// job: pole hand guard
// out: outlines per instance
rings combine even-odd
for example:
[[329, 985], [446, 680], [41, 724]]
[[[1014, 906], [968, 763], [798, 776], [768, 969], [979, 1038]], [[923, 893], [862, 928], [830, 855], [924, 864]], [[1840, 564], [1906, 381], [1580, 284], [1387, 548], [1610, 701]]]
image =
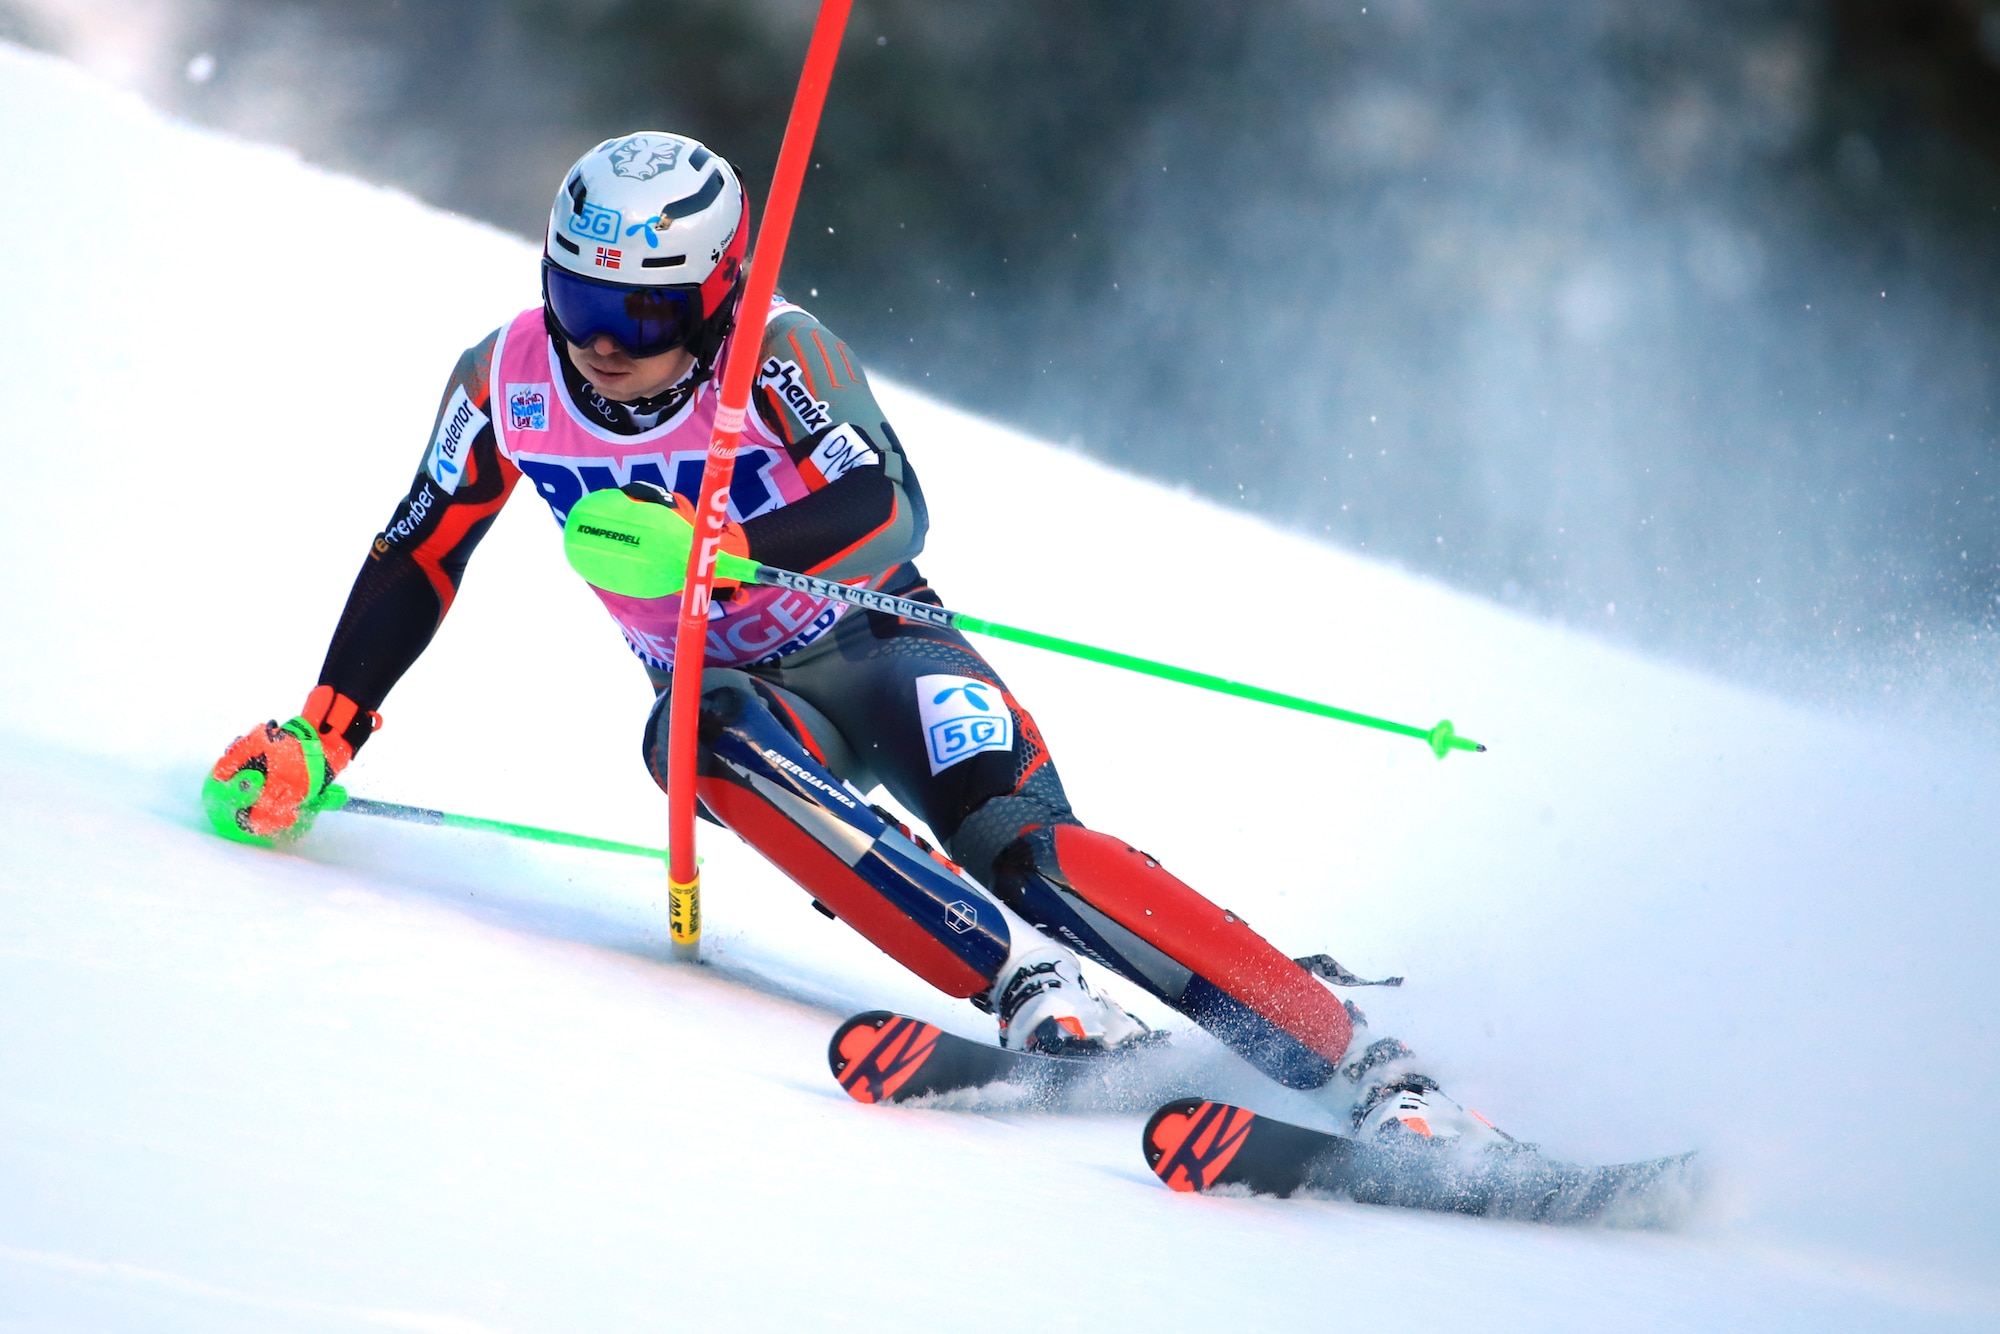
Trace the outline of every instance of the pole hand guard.
[[346, 790], [333, 782], [324, 746], [313, 723], [299, 715], [280, 725], [274, 719], [238, 739], [217, 763], [203, 783], [202, 804], [214, 830], [223, 837], [260, 846], [272, 846], [280, 838], [291, 840], [307, 832], [320, 812], [337, 809], [346, 802]]

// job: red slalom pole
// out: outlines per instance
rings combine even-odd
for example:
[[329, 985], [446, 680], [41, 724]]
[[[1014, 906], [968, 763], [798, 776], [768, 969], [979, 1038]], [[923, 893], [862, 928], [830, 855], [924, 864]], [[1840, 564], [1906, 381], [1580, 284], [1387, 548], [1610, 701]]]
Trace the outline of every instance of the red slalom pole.
[[700, 485], [696, 537], [690, 553], [677, 628], [669, 716], [669, 928], [674, 955], [690, 960], [698, 954], [701, 926], [699, 870], [695, 852], [697, 725], [714, 565], [728, 517], [729, 494], [738, 442], [761, 354], [761, 343], [803, 177], [853, 0], [822, 0], [779, 154], [764, 218], [759, 226], [735, 330], [724, 361], [719, 404]]

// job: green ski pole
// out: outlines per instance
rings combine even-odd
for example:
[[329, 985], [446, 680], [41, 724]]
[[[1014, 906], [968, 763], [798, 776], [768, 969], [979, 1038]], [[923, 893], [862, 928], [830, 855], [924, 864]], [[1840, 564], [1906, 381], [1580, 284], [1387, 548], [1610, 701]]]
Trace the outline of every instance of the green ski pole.
[[[227, 782], [210, 776], [204, 781], [202, 802], [214, 830], [227, 839], [267, 847], [305, 835], [321, 814], [336, 812], [497, 834], [529, 841], [665, 860], [668, 850], [539, 827], [354, 796], [338, 783], [328, 784], [320, 796], [302, 805], [297, 822], [277, 839], [248, 833], [237, 824], [236, 812], [255, 803], [261, 791], [265, 775], [248, 769]], [[318, 740], [309, 733], [306, 745], [310, 764], [317, 762]]]
[[[762, 564], [718, 551], [714, 563], [719, 577], [789, 590], [911, 620], [988, 636], [1205, 689], [1425, 741], [1440, 760], [1453, 750], [1484, 752], [1486, 746], [1458, 735], [1448, 719], [1428, 729], [1396, 722], [1218, 676], [956, 612], [941, 607]], [[670, 507], [635, 500], [612, 488], [589, 493], [570, 509], [565, 527], [565, 553], [573, 569], [593, 586], [621, 595], [646, 598], [669, 596], [681, 590], [693, 529]]]
[[667, 848], [639, 845], [528, 825], [512, 823], [392, 802], [349, 796], [339, 805], [329, 805], [322, 808], [349, 814], [371, 816], [413, 823], [493, 833], [524, 840], [664, 860], [667, 855]]

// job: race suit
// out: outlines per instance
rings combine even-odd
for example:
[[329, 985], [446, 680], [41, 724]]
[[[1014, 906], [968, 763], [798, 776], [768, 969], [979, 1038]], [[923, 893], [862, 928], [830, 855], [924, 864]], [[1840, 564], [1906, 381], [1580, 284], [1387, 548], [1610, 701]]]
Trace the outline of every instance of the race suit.
[[[1073, 813], [1038, 726], [980, 654], [957, 632], [763, 587], [717, 597], [704, 664], [698, 795], [705, 813], [738, 833], [806, 889], [816, 902], [946, 993], [982, 1002], [1012, 947], [1007, 913], [1107, 965], [1203, 1024], [1275, 1080], [1314, 1088], [1330, 1079], [1351, 1035], [1347, 1011], [1310, 974], [1125, 842], [1085, 829]], [[714, 383], [698, 376], [654, 400], [622, 405], [599, 397], [545, 330], [540, 309], [527, 311], [462, 355], [444, 393], [422, 469], [370, 551], [337, 626], [319, 681], [359, 706], [344, 735], [358, 749], [387, 693], [428, 644], [457, 592], [471, 554], [524, 475], [560, 521], [583, 493], [647, 480], [694, 499], [717, 399]], [[740, 522], [753, 560], [937, 604], [915, 565], [929, 522], [915, 474], [851, 350], [807, 312], [780, 299], [773, 306], [731, 493], [730, 519]], [[598, 591], [661, 695], [642, 736], [647, 769], [666, 787], [666, 693], [679, 599], [627, 599]], [[878, 783], [934, 832], [956, 867], [928, 853], [865, 795]]]

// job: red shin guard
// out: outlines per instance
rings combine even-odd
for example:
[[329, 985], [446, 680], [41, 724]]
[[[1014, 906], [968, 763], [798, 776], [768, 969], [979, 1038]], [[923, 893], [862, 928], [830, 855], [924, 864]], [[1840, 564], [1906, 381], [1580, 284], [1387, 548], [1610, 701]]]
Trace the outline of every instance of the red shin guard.
[[1352, 1025], [1343, 1004], [1324, 985], [1231, 913], [1219, 907], [1166, 871], [1156, 860], [1116, 838], [1078, 826], [1062, 826], [1054, 832], [1058, 862], [1071, 888], [1095, 909], [1287, 1033], [1326, 1060], [1336, 1064], [1348, 1046]]
[[992, 977], [967, 962], [888, 898], [860, 872], [757, 792], [726, 779], [703, 777], [696, 786], [702, 803], [721, 821], [833, 913], [897, 961], [947, 995], [964, 998], [982, 995], [992, 986]]

